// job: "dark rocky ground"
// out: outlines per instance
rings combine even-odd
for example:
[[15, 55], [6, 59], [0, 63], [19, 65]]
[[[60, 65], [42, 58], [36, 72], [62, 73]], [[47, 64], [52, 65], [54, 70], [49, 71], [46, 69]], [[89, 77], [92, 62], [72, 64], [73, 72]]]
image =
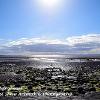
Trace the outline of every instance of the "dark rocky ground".
[[[79, 62], [75, 61], [74, 62], [72, 58], [71, 61], [72, 62], [65, 62], [65, 60], [63, 58], [60, 63], [59, 61], [56, 63], [51, 63], [39, 61], [29, 61], [18, 59], [20, 60], [10, 60], [6, 58], [7, 61], [4, 60], [6, 59], [0, 60], [0, 67], [0, 84], [1, 88], [3, 86], [8, 88], [9, 90], [14, 84], [14, 87], [20, 86], [20, 89], [22, 86], [26, 87], [21, 90], [22, 91], [24, 91], [21, 93], [26, 93], [31, 90], [31, 92], [36, 91], [43, 90], [43, 88], [47, 88], [44, 90], [55, 91], [60, 91], [64, 92], [65, 90], [71, 92], [73, 92], [73, 94], [75, 90], [78, 94], [78, 96], [74, 96], [76, 95], [69, 97], [65, 96], [59, 97], [42, 96], [7, 96], [3, 97], [2, 95], [0, 98], [0, 100], [100, 100], [100, 58], [99, 61], [92, 61], [88, 59], [86, 59], [86, 61]], [[68, 78], [64, 80], [63, 78], [57, 79], [52, 79], [52, 76], [56, 75], [55, 74], [59, 76], [60, 75], [70, 76], [74, 76], [77, 78], [75, 79], [68, 79]], [[63, 68], [66, 69], [66, 70], [61, 70], [57, 72], [55, 71], [50, 71], [43, 69], [38, 69], [39, 67], [44, 68], [44, 66], [48, 67], [54, 67], [54, 69], [59, 67], [63, 69]], [[71, 69], [67, 71], [67, 67]], [[7, 90], [5, 93], [8, 92], [12, 92]], [[41, 85], [41, 89], [39, 88]], [[36, 67], [37, 69], [34, 68]], [[53, 87], [55, 86], [56, 88]], [[29, 88], [32, 87], [31, 89]], [[81, 91], [80, 89], [81, 86]], [[22, 78], [21, 76], [22, 74]], [[44, 80], [43, 78], [44, 76]], [[6, 82], [5, 80], [6, 78]], [[36, 86], [36, 90], [35, 88]], [[74, 86], [74, 90], [73, 88]], [[53, 74], [54, 72], [54, 75]], [[67, 89], [69, 90], [66, 90]], [[20, 91], [19, 92], [20, 94]], [[83, 93], [84, 92], [86, 93]]]

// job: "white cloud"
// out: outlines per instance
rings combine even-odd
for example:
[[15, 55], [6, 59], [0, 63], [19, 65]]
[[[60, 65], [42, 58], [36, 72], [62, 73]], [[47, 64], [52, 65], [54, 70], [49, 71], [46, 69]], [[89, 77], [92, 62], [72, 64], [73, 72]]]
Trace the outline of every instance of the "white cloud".
[[[0, 46], [0, 50], [2, 50], [2, 48], [1, 49], [2, 45], [3, 47], [4, 50], [5, 48], [7, 52], [7, 49], [10, 50], [14, 51], [14, 52], [18, 49], [20, 51], [31, 52], [38, 51], [42, 52], [43, 51], [51, 51], [49, 52], [54, 51], [54, 52], [58, 51], [72, 53], [78, 52], [79, 53], [100, 53], [100, 34], [86, 34], [88, 35], [84, 35], [76, 36], [68, 37], [64, 40], [63, 41], [59, 39], [55, 39], [41, 38], [23, 38], [16, 40], [9, 41], [6, 43], [2, 44], [1, 48]], [[44, 45], [39, 45], [42, 44]], [[8, 47], [10, 48], [6, 48], [7, 47]], [[52, 45], [49, 45], [50, 44]], [[41, 48], [43, 49], [40, 49]]]
[[49, 39], [37, 38], [30, 38], [32, 39], [25, 38], [21, 38], [21, 39], [13, 41], [11, 41], [7, 44], [10, 46], [17, 45], [21, 45], [22, 44], [26, 45], [39, 44], [66, 44], [66, 42], [64, 42], [58, 39], [54, 39], [53, 41], [53, 39]]
[[44, 44], [60, 44], [64, 45], [73, 46], [80, 44], [96, 43], [100, 43], [100, 34], [87, 34], [89, 35], [85, 35], [77, 36], [67, 37], [66, 40], [63, 41], [58, 39], [53, 39], [39, 38], [22, 38], [14, 41], [10, 41], [8, 44], [9, 46], [18, 45], [25, 44], [26, 45], [39, 44], [43, 43]]
[[100, 34], [87, 34], [89, 35], [85, 35], [77, 36], [69, 37], [66, 39], [69, 45], [73, 46], [78, 44], [91, 43], [100, 43]]

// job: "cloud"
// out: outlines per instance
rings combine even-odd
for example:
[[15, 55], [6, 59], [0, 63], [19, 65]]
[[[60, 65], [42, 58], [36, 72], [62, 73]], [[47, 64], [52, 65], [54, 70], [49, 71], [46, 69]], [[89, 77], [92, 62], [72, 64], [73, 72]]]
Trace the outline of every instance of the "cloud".
[[77, 36], [67, 37], [64, 41], [57, 39], [53, 39], [39, 38], [23, 38], [16, 40], [8, 42], [9, 47], [10, 46], [17, 45], [25, 44], [25, 45], [40, 44], [59, 44], [72, 46], [84, 44], [96, 43], [100, 43], [100, 35], [98, 34], [88, 34], [86, 35]]
[[7, 43], [3, 44], [2, 45], [3, 48], [0, 48], [0, 52], [7, 53], [29, 53], [29, 54], [33, 52], [55, 52], [70, 53], [100, 53], [100, 34], [86, 34], [88, 35], [84, 35], [76, 36], [68, 37], [64, 40], [56, 39], [40, 38], [23, 38], [16, 40], [8, 41]]
[[64, 42], [58, 39], [53, 39], [55, 40], [51, 39], [39, 38], [30, 38], [32, 39], [26, 38], [22, 38], [20, 39], [19, 39], [15, 41], [11, 41], [7, 44], [8, 46], [19, 45], [23, 44], [26, 45], [39, 44], [66, 44], [66, 42]]
[[100, 43], [100, 35], [98, 34], [87, 34], [89, 35], [85, 35], [77, 36], [69, 37], [66, 39], [69, 45], [73, 46], [79, 44], [83, 44], [96, 43]]

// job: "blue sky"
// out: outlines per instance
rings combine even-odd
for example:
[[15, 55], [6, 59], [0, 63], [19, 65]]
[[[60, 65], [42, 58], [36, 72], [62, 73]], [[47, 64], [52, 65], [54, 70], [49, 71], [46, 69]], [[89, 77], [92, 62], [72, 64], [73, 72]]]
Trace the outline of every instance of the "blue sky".
[[[55, 19], [48, 23], [44, 22], [44, 17], [36, 13], [36, 8], [34, 8], [34, 3], [32, 8], [32, 5], [33, 1], [31, 0], [0, 0], [0, 37], [4, 39], [13, 39], [25, 37], [39, 37], [43, 36], [48, 37], [48, 35], [52, 38], [65, 38], [68, 36], [78, 35], [92, 33], [99, 33], [100, 31], [100, 0], [72, 0], [73, 4], [72, 6], [70, 3], [70, 9], [66, 9], [68, 8], [66, 7], [61, 11], [64, 12], [57, 15], [55, 15]], [[68, 10], [70, 11], [67, 11]]]
[[[3, 38], [3, 41], [12, 41], [10, 40], [16, 41], [21, 39], [22, 38], [28, 38], [26, 39], [35, 38], [41, 38], [58, 39], [63, 41], [64, 40], [74, 36], [75, 37], [77, 38], [78, 36], [82, 37], [84, 35], [86, 36], [90, 34], [96, 34], [96, 36], [98, 36], [100, 32], [100, 0], [64, 0], [66, 1], [64, 8], [63, 6], [58, 13], [51, 16], [46, 15], [43, 13], [38, 11], [34, 4], [36, 0], [0, 0], [0, 38], [1, 38], [0, 42]], [[69, 5], [68, 3], [67, 5], [68, 1], [70, 1]]]

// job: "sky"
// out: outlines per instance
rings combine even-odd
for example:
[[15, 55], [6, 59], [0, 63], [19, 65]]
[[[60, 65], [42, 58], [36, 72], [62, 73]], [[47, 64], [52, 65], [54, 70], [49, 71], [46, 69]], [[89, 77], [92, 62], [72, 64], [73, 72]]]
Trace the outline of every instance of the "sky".
[[[4, 46], [9, 47], [23, 44], [26, 45], [31, 45], [43, 43], [44, 44], [51, 44], [72, 46], [68, 48], [78, 48], [78, 50], [82, 49], [82, 52], [87, 52], [94, 51], [90, 53], [95, 53], [95, 52], [100, 50], [99, 45], [100, 47], [100, 42], [98, 37], [100, 37], [99, 32], [100, 34], [100, 0], [0, 0], [0, 39], [1, 49], [3, 48], [4, 50]], [[93, 44], [91, 48], [91, 43]], [[94, 40], [97, 39], [99, 40]]]

